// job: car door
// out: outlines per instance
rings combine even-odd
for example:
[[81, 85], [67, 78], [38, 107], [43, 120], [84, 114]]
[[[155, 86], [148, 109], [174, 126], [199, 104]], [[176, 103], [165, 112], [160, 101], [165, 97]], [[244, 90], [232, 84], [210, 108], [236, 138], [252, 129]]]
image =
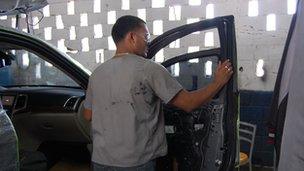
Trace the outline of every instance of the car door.
[[[180, 39], [187, 39], [191, 41], [191, 36], [199, 36], [206, 35], [208, 31], [212, 31], [213, 33], [217, 33], [218, 45], [207, 48], [204, 47], [194, 52], [177, 53], [176, 55], [170, 56], [162, 64], [180, 83], [186, 89], [191, 91], [196, 90], [205, 86], [213, 81], [214, 72], [219, 61], [230, 60], [234, 68], [234, 72], [233, 76], [226, 86], [213, 98], [211, 102], [202, 106], [191, 113], [187, 113], [172, 106], [168, 105], [164, 105], [164, 110], [169, 153], [167, 157], [169, 162], [165, 163], [161, 170], [173, 169], [172, 161], [177, 161], [178, 170], [197, 171], [234, 170], [236, 162], [238, 147], [237, 129], [238, 113], [238, 106], [237, 69], [236, 46], [234, 23], [234, 16], [225, 16], [185, 25], [168, 31], [153, 40], [149, 46], [148, 59], [156, 58], [157, 54], [164, 48]], [[179, 51], [181, 47], [174, 50]]]

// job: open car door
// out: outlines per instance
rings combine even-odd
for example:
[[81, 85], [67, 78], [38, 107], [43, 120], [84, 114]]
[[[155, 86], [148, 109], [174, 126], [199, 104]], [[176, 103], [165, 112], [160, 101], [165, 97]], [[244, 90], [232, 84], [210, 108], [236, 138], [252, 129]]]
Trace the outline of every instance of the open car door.
[[201, 45], [204, 48], [191, 53], [187, 52], [168, 57], [162, 64], [180, 83], [186, 89], [190, 91], [201, 88], [212, 82], [215, 70], [219, 61], [230, 60], [235, 71], [232, 78], [224, 88], [214, 97], [210, 103], [204, 105], [190, 113], [187, 113], [179, 109], [169, 105], [164, 105], [164, 110], [167, 138], [169, 148], [168, 155], [159, 163], [162, 163], [157, 170], [174, 170], [177, 164], [178, 170], [187, 171], [223, 171], [234, 170], [237, 159], [238, 143], [238, 123], [238, 106], [237, 69], [236, 43], [235, 39], [234, 20], [234, 16], [225, 16], [208, 20], [200, 21], [192, 24], [188, 24], [168, 31], [153, 40], [149, 46], [148, 58], [152, 59], [157, 53], [170, 44], [180, 40], [178, 39], [192, 40], [193, 36], [202, 36], [200, 40], [204, 40], [202, 35], [210, 34], [210, 32], [218, 34], [218, 44], [208, 48]]

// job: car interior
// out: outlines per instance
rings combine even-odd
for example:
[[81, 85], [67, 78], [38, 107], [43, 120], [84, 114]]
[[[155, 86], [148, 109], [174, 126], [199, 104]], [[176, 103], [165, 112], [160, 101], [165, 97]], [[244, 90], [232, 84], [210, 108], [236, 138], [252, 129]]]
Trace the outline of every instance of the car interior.
[[[0, 58], [7, 60], [5, 62], [6, 65], [0, 68], [1, 74], [9, 77], [3, 87], [3, 81], [0, 91], [3, 107], [13, 123], [18, 136], [20, 152], [31, 155], [29, 152], [41, 151], [44, 154], [49, 162], [48, 165], [49, 169], [60, 157], [60, 152], [63, 152], [65, 148], [69, 147], [80, 148], [79, 152], [85, 151], [87, 160], [90, 155], [86, 145], [90, 143], [90, 125], [82, 116], [83, 107], [82, 102], [85, 96], [85, 92], [79, 85], [63, 72], [41, 58], [33, 52], [17, 47], [5, 45], [1, 50], [4, 55]], [[67, 153], [74, 151], [71, 149], [64, 152]]]

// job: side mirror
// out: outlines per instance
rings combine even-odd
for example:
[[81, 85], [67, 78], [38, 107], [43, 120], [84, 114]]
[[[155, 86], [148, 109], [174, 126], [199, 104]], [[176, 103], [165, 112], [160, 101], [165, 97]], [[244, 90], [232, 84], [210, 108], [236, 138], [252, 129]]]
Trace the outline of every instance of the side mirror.
[[2, 51], [0, 51], [0, 68], [11, 65], [12, 64], [12, 60], [15, 60], [15, 56], [9, 52], [10, 53], [6, 53]]

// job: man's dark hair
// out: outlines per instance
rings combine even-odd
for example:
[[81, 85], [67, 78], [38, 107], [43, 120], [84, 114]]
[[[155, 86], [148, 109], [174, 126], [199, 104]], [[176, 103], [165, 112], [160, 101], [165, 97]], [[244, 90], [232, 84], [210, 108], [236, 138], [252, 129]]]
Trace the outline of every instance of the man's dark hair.
[[118, 19], [117, 20], [115, 24], [113, 25], [111, 33], [113, 39], [115, 43], [116, 44], [124, 38], [128, 32], [133, 31], [136, 29], [140, 28], [143, 25], [141, 24], [146, 24], [146, 22], [139, 18], [135, 16], [127, 15], [125, 16], [123, 16]]

